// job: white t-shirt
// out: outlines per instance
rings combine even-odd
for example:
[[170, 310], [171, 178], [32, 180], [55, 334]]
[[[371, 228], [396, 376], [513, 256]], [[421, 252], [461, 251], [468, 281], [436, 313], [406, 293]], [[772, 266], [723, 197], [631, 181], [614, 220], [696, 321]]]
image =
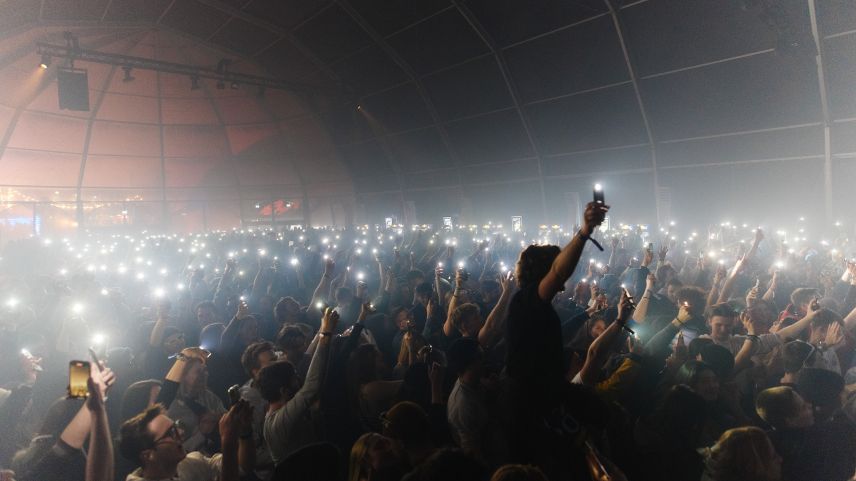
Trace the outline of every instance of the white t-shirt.
[[178, 464], [176, 477], [157, 480], [142, 477], [142, 468], [137, 469], [126, 477], [126, 481], [219, 481], [221, 473], [222, 457], [219, 453], [209, 458], [198, 452], [191, 452]]

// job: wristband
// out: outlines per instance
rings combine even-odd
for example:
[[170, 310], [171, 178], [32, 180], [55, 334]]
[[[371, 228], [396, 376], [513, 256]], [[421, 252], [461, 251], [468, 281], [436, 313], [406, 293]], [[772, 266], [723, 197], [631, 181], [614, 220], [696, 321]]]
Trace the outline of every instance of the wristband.
[[321, 332], [318, 334], [322, 337], [331, 337], [335, 334], [332, 332], [326, 331], [328, 332]]
[[578, 236], [585, 241], [590, 241], [603, 253], [604, 249], [599, 242], [595, 239], [587, 235], [583, 234], [581, 230], [577, 232]]

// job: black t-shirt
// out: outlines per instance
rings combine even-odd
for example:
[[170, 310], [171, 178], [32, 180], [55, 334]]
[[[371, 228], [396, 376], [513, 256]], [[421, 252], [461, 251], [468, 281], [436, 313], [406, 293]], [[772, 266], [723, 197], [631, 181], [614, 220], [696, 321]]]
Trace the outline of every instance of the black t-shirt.
[[564, 382], [562, 333], [560, 319], [550, 302], [542, 300], [538, 295], [538, 284], [536, 283], [519, 290], [511, 300], [508, 313], [506, 338], [507, 346], [506, 369], [509, 377], [519, 389], [530, 390], [529, 395], [534, 399], [545, 399]]

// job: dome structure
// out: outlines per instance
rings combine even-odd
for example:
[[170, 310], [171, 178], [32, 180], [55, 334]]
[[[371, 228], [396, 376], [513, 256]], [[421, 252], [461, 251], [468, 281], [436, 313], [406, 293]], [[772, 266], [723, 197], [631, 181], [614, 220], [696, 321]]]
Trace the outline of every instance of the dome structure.
[[[625, 218], [654, 224], [704, 213], [714, 219], [750, 210], [742, 221], [790, 219], [796, 213], [829, 220], [846, 214], [856, 195], [849, 185], [856, 174], [856, 82], [856, 2], [840, 0], [417, 0], [402, 2], [364, 0], [13, 0], [0, 4], [0, 82], [0, 119], [6, 127], [0, 145], [0, 185], [20, 192], [13, 200], [78, 202], [134, 199], [161, 204], [135, 217], [135, 225], [164, 225], [199, 228], [258, 221], [258, 211], [276, 211], [270, 200], [297, 205], [311, 224], [383, 223], [384, 217], [439, 225], [441, 217], [457, 215], [463, 222], [507, 222], [512, 215], [524, 215], [528, 223], [571, 223], [597, 181]], [[252, 88], [218, 90], [208, 81], [195, 91], [185, 76], [134, 70], [128, 83], [120, 68], [79, 64], [88, 70], [92, 113], [59, 112], [51, 79], [36, 95], [26, 91], [39, 61], [34, 44], [51, 37], [60, 42], [64, 30], [75, 32], [83, 45], [100, 50], [213, 67], [221, 58], [232, 58], [234, 69], [319, 88], [320, 95], [268, 90], [262, 100]], [[47, 217], [24, 209], [5, 224]], [[250, 157], [268, 168], [250, 167]], [[84, 226], [100, 224], [84, 215]]]
[[[213, 66], [228, 54], [180, 34], [145, 27], [103, 28], [37, 27], [3, 38], [0, 50], [0, 130], [3, 134], [0, 159], [0, 198], [3, 223], [15, 234], [64, 232], [79, 226], [93, 228], [129, 225], [139, 229], [167, 229], [182, 232], [275, 222], [322, 225], [346, 223], [353, 200], [353, 187], [331, 139], [300, 93], [242, 85], [219, 85], [214, 81], [169, 73], [76, 61], [74, 67], [86, 71], [88, 79], [89, 111], [59, 109], [57, 70], [68, 67], [67, 59], [39, 57], [36, 43], [64, 45], [64, 32], [71, 32], [83, 49], [188, 65]], [[233, 70], [260, 76], [269, 75], [254, 62], [230, 56]]]

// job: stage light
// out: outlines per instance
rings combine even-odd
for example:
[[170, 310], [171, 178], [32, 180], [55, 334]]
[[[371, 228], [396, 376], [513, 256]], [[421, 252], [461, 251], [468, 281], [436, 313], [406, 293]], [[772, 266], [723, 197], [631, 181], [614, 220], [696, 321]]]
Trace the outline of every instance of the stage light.
[[234, 90], [238, 89], [239, 88], [239, 84], [237, 82], [233, 81], [232, 81], [230, 85], [230, 88]]
[[40, 68], [45, 69], [46, 69], [50, 66], [52, 58], [48, 55], [44, 54], [41, 57]]

